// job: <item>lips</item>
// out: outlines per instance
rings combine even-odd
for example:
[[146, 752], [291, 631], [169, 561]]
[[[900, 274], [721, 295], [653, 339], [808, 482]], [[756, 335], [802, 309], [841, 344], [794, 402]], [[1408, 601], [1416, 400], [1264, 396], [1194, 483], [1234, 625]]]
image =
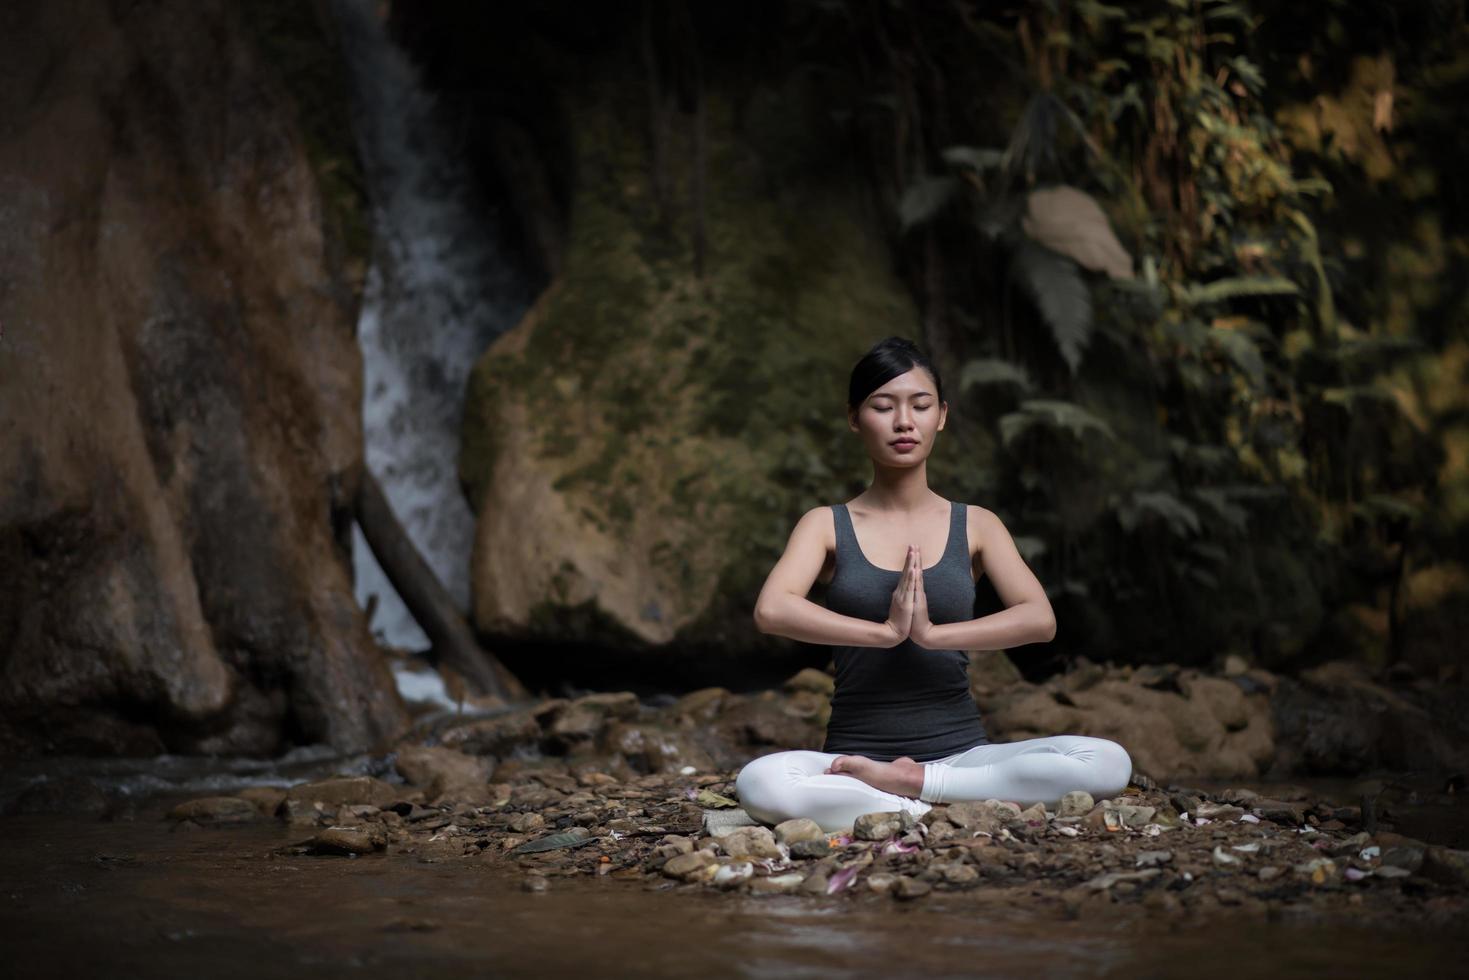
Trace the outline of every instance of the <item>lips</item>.
[[900, 439], [889, 443], [895, 448], [911, 448], [917, 445], [916, 440]]

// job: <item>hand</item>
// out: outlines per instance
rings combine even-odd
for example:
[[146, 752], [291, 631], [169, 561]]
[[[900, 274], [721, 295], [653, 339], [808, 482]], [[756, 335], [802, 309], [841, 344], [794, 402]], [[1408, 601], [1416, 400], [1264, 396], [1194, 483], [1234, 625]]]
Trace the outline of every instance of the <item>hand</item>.
[[890, 646], [896, 646], [909, 637], [914, 613], [914, 593], [918, 568], [915, 549], [910, 545], [900, 579], [892, 595], [889, 614], [885, 624], [893, 632], [894, 640]]
[[913, 600], [913, 612], [909, 627], [909, 638], [917, 645], [927, 648], [934, 624], [930, 620], [923, 580], [921, 552], [915, 549], [915, 582]]

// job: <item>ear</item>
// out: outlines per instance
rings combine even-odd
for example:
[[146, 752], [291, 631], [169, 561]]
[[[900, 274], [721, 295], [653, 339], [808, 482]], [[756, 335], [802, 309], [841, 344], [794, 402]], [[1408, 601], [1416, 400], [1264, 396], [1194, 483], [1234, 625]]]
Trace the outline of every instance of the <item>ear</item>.
[[947, 401], [941, 403], [939, 422], [937, 427], [938, 431], [943, 429], [946, 421], [947, 413]]

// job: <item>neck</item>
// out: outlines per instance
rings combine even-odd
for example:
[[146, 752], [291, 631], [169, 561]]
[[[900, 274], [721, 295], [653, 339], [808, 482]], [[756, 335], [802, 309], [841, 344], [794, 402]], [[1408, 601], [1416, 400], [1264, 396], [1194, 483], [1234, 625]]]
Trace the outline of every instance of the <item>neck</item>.
[[889, 467], [874, 462], [874, 480], [863, 496], [866, 504], [879, 511], [914, 512], [931, 505], [936, 496], [927, 486], [926, 460], [915, 467]]

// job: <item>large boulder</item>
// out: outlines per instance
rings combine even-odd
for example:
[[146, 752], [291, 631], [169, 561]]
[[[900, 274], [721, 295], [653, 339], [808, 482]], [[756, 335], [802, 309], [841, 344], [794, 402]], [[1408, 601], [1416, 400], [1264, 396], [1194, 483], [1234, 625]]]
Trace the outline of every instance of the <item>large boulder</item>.
[[[471, 574], [476, 626], [489, 634], [688, 648], [747, 649], [757, 636], [748, 622], [757, 589], [802, 509], [847, 498], [867, 463], [844, 420], [845, 387], [852, 363], [886, 333], [920, 333], [912, 302], [892, 272], [889, 255], [840, 135], [800, 75], [751, 91], [710, 74], [703, 103], [706, 164], [696, 172], [692, 125], [669, 126], [666, 155], [650, 161], [645, 129], [648, 84], [634, 51], [586, 63], [560, 89], [572, 147], [570, 225], [559, 275], [521, 323], [492, 343], [473, 372], [465, 413], [461, 477], [478, 519]], [[689, 204], [698, 180], [700, 207]]]
[[0, 752], [277, 752], [294, 740], [365, 750], [402, 729], [405, 711], [353, 597], [345, 535], [362, 460], [360, 370], [353, 286], [287, 85], [253, 45], [249, 19], [278, 4], [245, 7], [216, 0], [167, 0], [142, 6], [78, 5], [24, 0], [8, 5], [0, 38], [0, 117], [10, 121], [0, 137], [0, 263], [6, 283], [0, 295], [0, 650]]

